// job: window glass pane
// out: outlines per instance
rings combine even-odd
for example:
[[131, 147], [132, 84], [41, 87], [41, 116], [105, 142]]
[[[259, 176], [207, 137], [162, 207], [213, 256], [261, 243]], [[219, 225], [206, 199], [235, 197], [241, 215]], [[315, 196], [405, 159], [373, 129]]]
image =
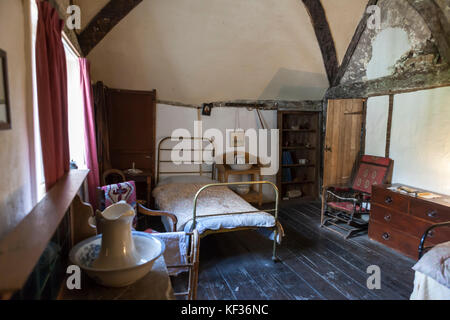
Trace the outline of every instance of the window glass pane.
[[35, 59], [35, 48], [37, 28], [38, 18], [38, 10], [36, 2], [34, 0], [30, 0], [31, 16], [31, 32], [32, 48], [31, 52], [32, 58], [32, 70], [33, 92], [33, 119], [34, 139], [35, 165], [35, 177], [37, 197], [37, 202], [39, 202], [44, 196], [46, 192], [44, 172], [43, 169], [42, 152], [38, 110], [37, 95], [36, 72]]
[[68, 104], [69, 126], [69, 137], [70, 155], [71, 161], [75, 162], [79, 170], [80, 169], [87, 169], [85, 153], [85, 128], [84, 105], [81, 83], [79, 59], [73, 52], [69, 46], [64, 41], [67, 65], [68, 87]]

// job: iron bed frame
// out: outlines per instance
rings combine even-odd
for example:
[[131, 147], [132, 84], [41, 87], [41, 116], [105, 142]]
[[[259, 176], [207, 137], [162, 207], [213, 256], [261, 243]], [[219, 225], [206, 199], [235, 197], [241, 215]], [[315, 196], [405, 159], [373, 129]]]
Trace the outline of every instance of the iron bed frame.
[[450, 226], [450, 221], [446, 222], [440, 223], [438, 223], [431, 226], [426, 230], [421, 239], [418, 251], [418, 255], [419, 259], [420, 260], [425, 252], [433, 248], [433, 246], [431, 246], [425, 247], [425, 243], [428, 236], [430, 236], [431, 232], [436, 228], [448, 226]]
[[[281, 260], [276, 255], [277, 241], [279, 220], [278, 222], [279, 202], [279, 191], [276, 185], [269, 181], [249, 181], [247, 182], [213, 183], [202, 186], [197, 192], [193, 200], [193, 215], [191, 231], [196, 228], [198, 218], [217, 216], [225, 216], [241, 214], [257, 213], [263, 211], [269, 213], [274, 213], [275, 223], [274, 227], [240, 227], [229, 229], [208, 230], [199, 235], [201, 239], [209, 235], [230, 232], [248, 230], [253, 230], [263, 228], [273, 230], [274, 234], [272, 253], [272, 260], [276, 262]], [[211, 188], [225, 186], [238, 186], [241, 185], [249, 185], [250, 187], [254, 185], [268, 185], [272, 187], [275, 193], [275, 207], [272, 209], [241, 212], [231, 212], [218, 214], [197, 216], [197, 205], [200, 194], [205, 190]], [[199, 165], [199, 171], [161, 171], [161, 163], [174, 163], [171, 161], [165, 160], [161, 160], [161, 151], [169, 151], [178, 150], [184, 152], [196, 152], [205, 151], [202, 149], [184, 149], [162, 148], [163, 143], [173, 138], [171, 137], [164, 137], [158, 142], [158, 146], [156, 170], [156, 185], [159, 181], [160, 175], [189, 175], [200, 174], [201, 177], [205, 173], [211, 173], [211, 178], [214, 179], [215, 171], [215, 167], [214, 162], [211, 166], [211, 171], [204, 171], [203, 168], [204, 163], [198, 164], [193, 164], [195, 165]], [[172, 219], [175, 231], [176, 228], [177, 219], [175, 215], [167, 212], [149, 210], [145, 208], [144, 212], [141, 213], [153, 215], [151, 212], [159, 213], [160, 215], [167, 216]], [[215, 155], [215, 148], [214, 141], [208, 138], [184, 137], [180, 139], [201, 140], [202, 145], [205, 141], [212, 146], [212, 150], [206, 150], [212, 152], [213, 159]], [[187, 165], [193, 165], [190, 163]]]

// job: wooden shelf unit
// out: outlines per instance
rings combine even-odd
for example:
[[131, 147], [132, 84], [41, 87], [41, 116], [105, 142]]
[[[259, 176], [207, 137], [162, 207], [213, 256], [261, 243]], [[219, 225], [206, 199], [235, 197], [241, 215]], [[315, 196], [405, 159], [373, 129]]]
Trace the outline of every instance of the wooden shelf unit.
[[[319, 193], [320, 144], [320, 112], [300, 111], [278, 111], [278, 128], [280, 132], [279, 158], [280, 168], [277, 177], [277, 183], [280, 193], [281, 200], [288, 198], [288, 192], [291, 190], [302, 190], [302, 197], [298, 198], [291, 198], [288, 200], [299, 200], [303, 199], [308, 201], [318, 199]], [[287, 157], [283, 157], [284, 152], [289, 154], [292, 161], [288, 164]], [[302, 159], [306, 159], [309, 161], [305, 164], [298, 162]], [[288, 179], [290, 175], [292, 179]]]

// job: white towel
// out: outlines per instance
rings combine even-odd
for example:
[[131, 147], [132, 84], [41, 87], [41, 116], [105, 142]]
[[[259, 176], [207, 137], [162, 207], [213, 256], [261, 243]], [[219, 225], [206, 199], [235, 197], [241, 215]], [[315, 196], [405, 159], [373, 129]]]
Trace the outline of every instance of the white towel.
[[[187, 258], [189, 247], [189, 236], [184, 232], [167, 232], [165, 233], [153, 233], [152, 235], [159, 239], [163, 242], [165, 246], [165, 250], [163, 254], [165, 261], [167, 266], [171, 266], [184, 265], [188, 264]], [[168, 268], [169, 275], [175, 276], [183, 272], [187, 272], [189, 268]]]

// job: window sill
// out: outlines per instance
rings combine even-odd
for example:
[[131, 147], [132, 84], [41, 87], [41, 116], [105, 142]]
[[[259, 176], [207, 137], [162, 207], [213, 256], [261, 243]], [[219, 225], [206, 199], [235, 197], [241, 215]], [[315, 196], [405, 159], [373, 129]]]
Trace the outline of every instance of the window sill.
[[0, 240], [0, 296], [10, 294], [21, 289], [24, 285], [61, 221], [67, 212], [74, 198], [84, 182], [89, 171], [87, 170], [72, 170], [57, 182], [57, 183], [44, 197], [28, 215], [23, 219], [17, 227]]

